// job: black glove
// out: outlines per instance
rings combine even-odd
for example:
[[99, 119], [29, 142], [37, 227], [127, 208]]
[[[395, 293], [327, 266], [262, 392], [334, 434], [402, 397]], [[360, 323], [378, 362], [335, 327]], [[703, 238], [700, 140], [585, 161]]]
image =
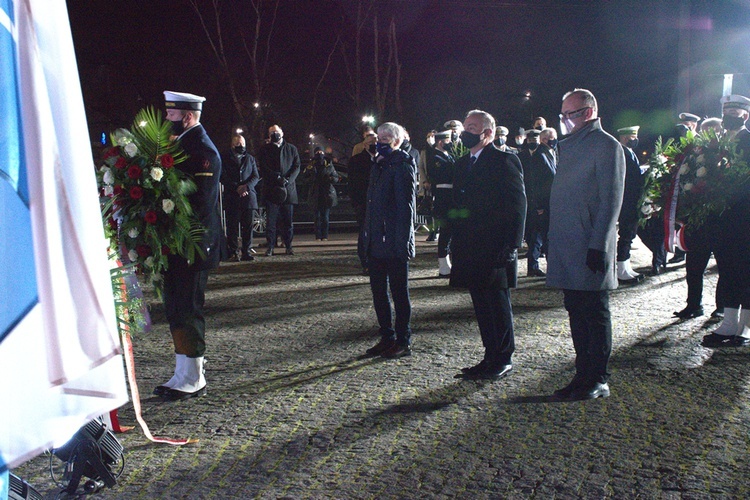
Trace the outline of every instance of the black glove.
[[599, 272], [605, 273], [605, 252], [598, 250], [589, 248], [587, 251], [586, 264], [589, 269], [594, 273]]
[[500, 263], [502, 267], [508, 264], [513, 264], [517, 259], [517, 248], [512, 248], [510, 247], [505, 249], [501, 255], [501, 259]]
[[282, 176], [279, 176], [277, 179], [277, 184], [280, 186], [286, 186], [289, 180]]

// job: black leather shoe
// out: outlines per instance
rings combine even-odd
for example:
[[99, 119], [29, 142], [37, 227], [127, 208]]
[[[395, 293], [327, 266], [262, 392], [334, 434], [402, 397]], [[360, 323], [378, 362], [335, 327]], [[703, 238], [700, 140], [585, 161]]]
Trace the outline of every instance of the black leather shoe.
[[159, 385], [153, 390], [153, 394], [159, 396], [163, 396], [170, 388], [164, 385]]
[[686, 306], [683, 310], [679, 311], [673, 313], [674, 316], [678, 318], [683, 319], [695, 318], [703, 315], [704, 311], [702, 307], [698, 307]]
[[717, 308], [711, 313], [710, 317], [712, 318], [719, 319], [723, 319], [724, 317], [724, 308]]
[[607, 398], [610, 394], [610, 390], [607, 383], [594, 383], [581, 386], [574, 389], [567, 400], [574, 401], [589, 400], [599, 398]]
[[294, 252], [292, 247], [288, 247], [285, 252], [287, 256], [288, 255], [294, 255]]
[[393, 359], [398, 359], [403, 357], [410, 356], [412, 352], [410, 344], [405, 344], [396, 342], [392, 347], [381, 354], [382, 358]]
[[638, 274], [634, 277], [629, 279], [618, 279], [619, 284], [628, 285], [632, 285], [637, 284], [643, 281], [644, 277], [642, 274]]
[[583, 385], [583, 378], [577, 375], [576, 375], [569, 384], [562, 388], [555, 391], [552, 396], [555, 399], [561, 401], [566, 400], [570, 397], [574, 390]]
[[393, 339], [381, 339], [376, 345], [366, 350], [366, 356], [371, 357], [379, 356], [390, 349], [395, 345], [396, 341]]
[[546, 273], [542, 271], [543, 270], [536, 268], [538, 269], [532, 269], [528, 271], [527, 276], [528, 277], [545, 277]]
[[255, 259], [255, 257], [251, 255], [243, 255], [240, 260], [243, 261], [254, 261]]
[[266, 249], [265, 256], [272, 256], [274, 255], [274, 251], [273, 248]]
[[701, 344], [704, 347], [718, 348], [723, 347], [737, 347], [747, 345], [750, 343], [750, 339], [738, 336], [729, 336], [712, 333], [703, 337]]
[[196, 391], [188, 393], [188, 392], [179, 391], [174, 389], [169, 389], [163, 394], [161, 396], [164, 400], [169, 401], [173, 401], [186, 400], [188, 399], [202, 396], [206, 394], [206, 385], [204, 387]]
[[484, 368], [475, 372], [466, 372], [458, 375], [458, 378], [462, 378], [465, 380], [497, 380], [506, 376], [512, 369], [512, 364], [508, 364], [497, 367], [492, 367], [486, 364]]
[[487, 361], [483, 359], [483, 360], [478, 363], [478, 364], [471, 367], [469, 367], [461, 368], [461, 372], [464, 373], [477, 373], [483, 370], [484, 370], [487, 365]]

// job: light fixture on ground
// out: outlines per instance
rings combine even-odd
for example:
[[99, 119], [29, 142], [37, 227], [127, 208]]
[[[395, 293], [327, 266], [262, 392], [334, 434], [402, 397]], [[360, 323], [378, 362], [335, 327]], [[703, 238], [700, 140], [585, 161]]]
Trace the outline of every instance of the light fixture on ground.
[[[86, 494], [92, 494], [106, 486], [110, 488], [115, 485], [124, 468], [123, 447], [114, 435], [100, 419], [95, 419], [84, 426], [63, 446], [53, 449], [50, 458], [50, 470], [53, 480], [69, 495], [75, 495], [82, 478], [89, 478], [84, 484], [83, 489]], [[57, 478], [53, 471], [52, 454], [64, 462], [64, 470], [61, 477]]]

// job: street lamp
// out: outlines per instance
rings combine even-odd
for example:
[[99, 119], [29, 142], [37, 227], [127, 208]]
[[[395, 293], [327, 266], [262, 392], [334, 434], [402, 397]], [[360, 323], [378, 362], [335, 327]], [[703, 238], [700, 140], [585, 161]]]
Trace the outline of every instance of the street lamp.
[[240, 127], [238, 127], [235, 132], [237, 132], [235, 133], [239, 135], [245, 132], [244, 131], [241, 127]]
[[365, 123], [370, 124], [374, 124], [375, 120], [375, 117], [372, 115], [364, 115], [362, 118], [362, 122]]

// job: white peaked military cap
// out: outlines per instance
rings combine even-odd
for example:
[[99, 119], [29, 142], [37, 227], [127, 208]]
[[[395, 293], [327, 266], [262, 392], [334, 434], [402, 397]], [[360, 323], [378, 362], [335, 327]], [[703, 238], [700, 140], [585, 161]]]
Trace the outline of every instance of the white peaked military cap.
[[509, 129], [503, 126], [497, 126], [496, 129], [496, 135], [503, 136], [507, 136], [509, 133]]
[[619, 135], [627, 135], [638, 134], [638, 133], [640, 126], [632, 126], [628, 127], [624, 127], [616, 130]]
[[164, 91], [165, 103], [165, 107], [168, 109], [176, 109], [193, 110], [202, 111], [202, 103], [206, 101], [205, 97], [200, 96], [188, 93], [169, 91]]
[[444, 123], [444, 127], [454, 130], [463, 128], [462, 122], [459, 120], [449, 120]]
[[721, 102], [724, 109], [729, 108], [738, 108], [750, 111], [750, 99], [741, 95], [731, 95], [727, 96], [723, 96], [721, 99]]
[[433, 135], [436, 140], [441, 140], [450, 138], [451, 136], [452, 130], [443, 130], [445, 131], [437, 132]]
[[679, 114], [679, 119], [682, 121], [689, 121], [698, 122], [700, 119], [700, 117], [696, 115], [691, 113], [684, 112]]

